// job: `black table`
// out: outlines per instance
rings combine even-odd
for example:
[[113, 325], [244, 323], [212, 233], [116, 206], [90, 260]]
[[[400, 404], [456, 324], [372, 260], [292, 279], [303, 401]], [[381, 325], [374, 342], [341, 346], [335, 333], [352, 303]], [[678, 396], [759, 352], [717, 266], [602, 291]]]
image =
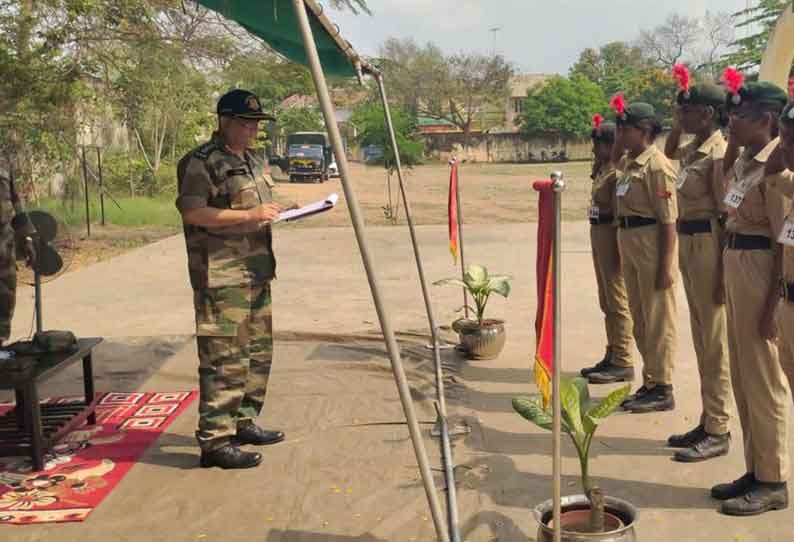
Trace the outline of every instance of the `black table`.
[[[44, 455], [65, 435], [86, 421], [93, 426], [96, 422], [95, 410], [99, 397], [95, 395], [92, 362], [92, 349], [101, 342], [103, 338], [85, 338], [78, 340], [77, 348], [67, 352], [57, 353], [18, 355], [10, 362], [0, 361], [0, 390], [15, 390], [16, 407], [0, 417], [0, 455], [30, 455], [34, 470], [44, 469]], [[84, 386], [84, 401], [65, 404], [40, 404], [38, 390], [40, 384], [77, 362], [82, 362]]]

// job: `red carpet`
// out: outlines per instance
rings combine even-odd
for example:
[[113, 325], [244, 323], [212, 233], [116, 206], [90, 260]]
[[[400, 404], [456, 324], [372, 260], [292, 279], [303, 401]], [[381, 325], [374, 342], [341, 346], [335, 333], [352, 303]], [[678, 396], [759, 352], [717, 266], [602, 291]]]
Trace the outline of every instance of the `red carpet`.
[[[0, 524], [22, 524], [83, 521], [114, 488], [147, 449], [179, 414], [196, 398], [197, 392], [122, 393], [110, 392], [103, 396], [97, 409], [97, 426], [84, 426], [66, 435], [46, 457], [46, 465], [44, 471], [32, 472], [29, 457], [0, 457]], [[12, 405], [0, 404], [0, 415], [11, 409]], [[53, 398], [49, 402], [70, 402], [71, 398]]]

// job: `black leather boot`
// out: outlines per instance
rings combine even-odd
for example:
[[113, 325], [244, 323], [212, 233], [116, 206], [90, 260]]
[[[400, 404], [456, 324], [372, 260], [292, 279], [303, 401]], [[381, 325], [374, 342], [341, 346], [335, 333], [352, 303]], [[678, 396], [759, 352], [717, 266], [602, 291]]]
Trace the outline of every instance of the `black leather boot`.
[[645, 394], [633, 401], [627, 404], [624, 408], [633, 413], [645, 413], [659, 411], [667, 411], [675, 409], [675, 404], [672, 385], [665, 385], [657, 384]]
[[285, 438], [284, 432], [278, 431], [266, 430], [259, 427], [249, 420], [238, 423], [236, 436], [234, 438], [234, 442], [241, 444], [260, 445], [268, 445], [277, 443], [283, 441]]
[[756, 481], [748, 492], [741, 496], [723, 502], [720, 510], [723, 514], [735, 516], [748, 516], [759, 515], [772, 510], [782, 510], [788, 508], [788, 494], [786, 482], [770, 483]]
[[755, 478], [754, 473], [746, 473], [746, 474], [730, 483], [719, 484], [712, 487], [711, 494], [712, 498], [720, 500], [727, 500], [742, 496], [749, 491], [756, 481]]
[[240, 469], [256, 467], [261, 463], [262, 457], [260, 453], [243, 451], [236, 447], [231, 445], [227, 445], [220, 448], [209, 451], [202, 451], [201, 455], [200, 464], [202, 468], [219, 467], [223, 469]]
[[704, 427], [702, 424], [683, 434], [676, 434], [669, 437], [667, 441], [668, 446], [676, 448], [688, 448], [692, 446], [702, 439], [706, 435]]
[[730, 433], [719, 435], [711, 435], [704, 432], [704, 437], [693, 445], [685, 449], [677, 451], [674, 455], [674, 460], [681, 462], [698, 462], [725, 455], [729, 452], [731, 439]]
[[597, 372], [601, 370], [611, 363], [611, 351], [608, 346], [605, 354], [601, 361], [590, 367], [584, 368], [580, 371], [581, 376], [586, 377], [590, 374]]
[[622, 382], [633, 382], [635, 375], [634, 368], [630, 366], [626, 367], [615, 365], [609, 362], [600, 370], [586, 375], [590, 384], [604, 384]]

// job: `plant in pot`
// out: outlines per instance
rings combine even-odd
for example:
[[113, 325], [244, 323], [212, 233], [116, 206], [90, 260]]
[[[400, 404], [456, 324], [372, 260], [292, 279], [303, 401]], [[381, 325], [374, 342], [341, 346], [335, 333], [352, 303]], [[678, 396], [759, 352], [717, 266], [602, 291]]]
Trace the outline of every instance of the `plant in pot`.
[[[571, 379], [563, 378], [560, 385], [560, 396], [562, 408], [561, 428], [569, 435], [578, 454], [581, 470], [581, 482], [584, 494], [562, 497], [562, 541], [572, 542], [595, 541], [632, 542], [636, 540], [634, 526], [637, 516], [636, 509], [628, 502], [604, 495], [600, 488], [594, 486], [590, 477], [589, 464], [589, 452], [596, 430], [605, 419], [618, 408], [629, 393], [630, 386], [622, 387], [613, 391], [600, 401], [591, 399], [586, 379], [579, 377]], [[551, 431], [553, 422], [552, 415], [544, 405], [542, 396], [537, 394], [529, 397], [515, 397], [512, 402], [514, 410], [524, 418], [542, 428]], [[548, 500], [534, 509], [539, 525], [537, 540], [543, 542], [553, 540], [552, 500]]]
[[496, 319], [484, 319], [484, 313], [490, 296], [495, 293], [507, 298], [510, 292], [511, 275], [491, 275], [484, 266], [474, 264], [466, 266], [463, 279], [455, 278], [448, 278], [436, 281], [434, 285], [451, 285], [463, 288], [473, 300], [475, 307], [467, 307], [476, 315], [476, 319], [461, 318], [452, 323], [452, 329], [458, 333], [461, 345], [468, 356], [473, 359], [495, 359], [504, 347], [506, 336], [504, 321]]

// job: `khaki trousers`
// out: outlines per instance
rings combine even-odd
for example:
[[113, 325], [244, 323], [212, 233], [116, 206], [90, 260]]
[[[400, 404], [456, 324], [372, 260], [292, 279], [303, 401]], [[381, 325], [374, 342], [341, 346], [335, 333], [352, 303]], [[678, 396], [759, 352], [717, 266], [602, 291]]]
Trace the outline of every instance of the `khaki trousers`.
[[619, 263], [619, 254], [617, 240], [617, 229], [614, 225], [605, 224], [601, 225], [591, 225], [590, 234], [593, 260], [598, 289], [599, 304], [605, 318], [606, 335], [612, 363], [619, 366], [626, 367], [632, 366], [631, 343], [632, 323], [626, 287]]
[[654, 225], [627, 229], [619, 228], [618, 239], [623, 274], [627, 289], [630, 311], [632, 316], [634, 338], [643, 360], [643, 385], [651, 389], [658, 384], [671, 385], [674, 363], [676, 336], [676, 306], [674, 287], [663, 290], [656, 289], [659, 256], [658, 251], [658, 227]]
[[761, 337], [759, 329], [759, 324], [770, 286], [770, 277], [774, 263], [773, 252], [768, 250], [734, 250], [726, 249], [724, 255], [729, 346], [733, 390], [742, 428], [747, 472], [752, 472], [761, 482], [781, 482], [787, 480], [789, 467], [787, 440], [787, 426], [788, 394], [776, 344]]
[[781, 301], [778, 312], [778, 328], [779, 338], [778, 343], [780, 360], [783, 371], [787, 378], [790, 391], [794, 397], [794, 302]]
[[700, 378], [702, 405], [701, 423], [708, 434], [721, 435], [729, 431], [728, 425], [731, 414], [731, 403], [730, 365], [727, 342], [725, 306], [715, 304], [713, 295], [718, 281], [718, 267], [721, 254], [718, 225], [713, 221], [712, 232], [691, 235], [679, 234], [679, 265], [689, 307], [692, 334]]

